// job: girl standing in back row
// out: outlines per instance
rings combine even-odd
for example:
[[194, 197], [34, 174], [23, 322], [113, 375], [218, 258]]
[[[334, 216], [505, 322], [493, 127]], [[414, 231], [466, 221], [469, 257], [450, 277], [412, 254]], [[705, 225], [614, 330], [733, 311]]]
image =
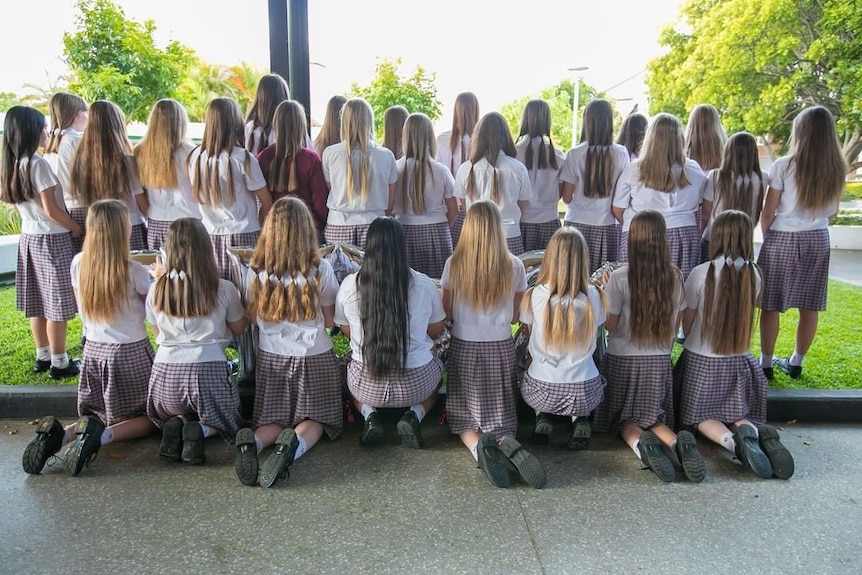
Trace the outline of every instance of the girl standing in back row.
[[[453, 176], [457, 176], [458, 171], [462, 163], [466, 162], [470, 153], [472, 135], [479, 120], [479, 105], [477, 97], [472, 92], [465, 92], [458, 95], [454, 104], [452, 130], [440, 133], [437, 138], [437, 160], [448, 168]], [[451, 225], [453, 246], [457, 245], [465, 215], [465, 210], [464, 206], [459, 206], [459, 214]]]
[[255, 156], [274, 142], [273, 123], [276, 108], [282, 102], [290, 99], [290, 91], [287, 83], [279, 74], [266, 74], [260, 78], [253, 103], [246, 116], [244, 128], [244, 143], [247, 150]]

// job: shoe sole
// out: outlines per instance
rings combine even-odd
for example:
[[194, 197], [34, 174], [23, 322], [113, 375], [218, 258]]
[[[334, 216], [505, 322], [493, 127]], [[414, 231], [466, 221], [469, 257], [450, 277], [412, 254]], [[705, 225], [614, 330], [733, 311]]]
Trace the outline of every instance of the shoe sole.
[[689, 431], [683, 431], [678, 434], [677, 441], [678, 453], [681, 465], [685, 474], [689, 481], [699, 483], [705, 479], [706, 473], [706, 465], [702, 456], [698, 451], [695, 437]]
[[795, 468], [794, 460], [788, 449], [781, 443], [779, 434], [772, 426], [763, 426], [759, 428], [760, 442], [761, 446], [772, 466], [774, 476], [780, 479], [789, 479], [794, 474]]
[[179, 417], [174, 417], [167, 420], [163, 427], [162, 434], [163, 432], [159, 453], [161, 459], [168, 461], [176, 462], [181, 461], [182, 447], [183, 422]]
[[656, 436], [650, 432], [644, 432], [639, 441], [639, 446], [642, 462], [662, 481], [668, 483], [673, 482], [675, 478], [675, 470], [672, 463], [662, 450], [661, 445]]
[[493, 485], [499, 488], [507, 488], [509, 485], [509, 472], [499, 459], [499, 451], [496, 440], [491, 434], [483, 434], [479, 439], [477, 447], [477, 457], [479, 466], [483, 471]]
[[381, 445], [384, 439], [384, 429], [381, 420], [376, 420], [377, 425], [371, 426], [366, 432], [363, 428], [363, 433], [360, 438], [360, 445], [367, 447], [375, 447]]
[[204, 438], [200, 424], [196, 421], [192, 421], [185, 424], [182, 431], [182, 441], [183, 445], [181, 458], [183, 462], [193, 465], [202, 465], [205, 463]]
[[748, 426], [741, 426], [734, 435], [735, 442], [744, 465], [750, 469], [761, 478], [768, 479], [773, 476], [773, 469], [769, 459], [760, 447], [757, 435], [753, 431], [749, 432], [744, 429]]
[[545, 417], [538, 417], [532, 433], [529, 439], [528, 438], [529, 443], [536, 445], [547, 445], [553, 432], [553, 423]]
[[289, 473], [289, 467], [293, 462], [298, 444], [298, 440], [294, 430], [289, 428], [281, 432], [276, 441], [273, 451], [264, 463], [260, 470], [259, 483], [262, 487], [269, 488], [276, 484], [278, 480], [286, 477]]
[[49, 416], [41, 419], [38, 424], [36, 430], [37, 437], [29, 443], [24, 452], [22, 459], [22, 465], [25, 472], [29, 474], [40, 474], [49, 458], [56, 454], [61, 446], [58, 446], [57, 450], [51, 453], [48, 446], [55, 423], [61, 427], [58, 433], [63, 433], [62, 427], [54, 417]]
[[508, 437], [499, 443], [499, 449], [514, 466], [523, 480], [529, 485], [539, 490], [546, 485], [547, 479], [547, 475], [543, 467], [537, 458], [523, 448], [519, 442], [512, 438]]
[[[420, 449], [424, 447], [424, 440], [422, 436], [420, 427], [421, 423], [417, 420], [408, 420], [403, 418], [397, 422], [397, 431], [401, 439], [402, 446], [413, 449]], [[411, 421], [417, 421], [418, 425], [414, 426]]]
[[101, 435], [105, 428], [100, 421], [84, 416], [77, 421], [75, 428], [76, 439], [67, 450], [64, 460], [64, 466], [66, 474], [73, 477], [78, 476], [86, 465], [94, 459], [101, 446]]
[[64, 469], [66, 474], [73, 477], [79, 474], [84, 465], [84, 461], [81, 461], [82, 457], [83, 442], [80, 437], [74, 441], [65, 452], [64, 461]]
[[238, 430], [235, 440], [237, 452], [235, 460], [235, 470], [238, 478], [243, 485], [251, 486], [255, 485], [258, 481], [259, 464], [257, 450], [253, 430], [247, 428]]
[[573, 450], [585, 450], [589, 448], [591, 436], [591, 426], [588, 421], [581, 423], [580, 420], [576, 420], [572, 435], [567, 445], [568, 449]]

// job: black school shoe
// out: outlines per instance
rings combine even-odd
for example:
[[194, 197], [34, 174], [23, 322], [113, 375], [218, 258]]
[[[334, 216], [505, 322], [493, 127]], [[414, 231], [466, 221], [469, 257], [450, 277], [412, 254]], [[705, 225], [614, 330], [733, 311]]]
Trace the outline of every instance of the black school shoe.
[[296, 452], [299, 445], [299, 441], [294, 429], [288, 428], [282, 431], [276, 440], [273, 451], [264, 463], [260, 472], [259, 482], [262, 487], [271, 487], [280, 479], [289, 475], [289, 467], [293, 463]]
[[528, 441], [530, 443], [536, 445], [547, 445], [553, 432], [553, 421], [550, 415], [543, 413], [539, 413], [536, 418], [533, 431]]
[[61, 423], [51, 415], [40, 419], [36, 427], [36, 438], [29, 443], [24, 452], [22, 462], [24, 471], [29, 474], [40, 474], [48, 459], [58, 453], [62, 445], [65, 432]]
[[772, 381], [774, 378], [774, 368], [772, 367], [762, 367], [763, 372], [765, 377], [768, 381]]
[[789, 358], [773, 358], [773, 365], [793, 379], [797, 379], [801, 378], [802, 372], [802, 366], [796, 366], [789, 364]]
[[568, 449], [575, 450], [585, 450], [589, 448], [589, 446], [591, 435], [591, 425], [588, 417], [584, 416], [580, 416], [574, 422], [572, 435], [567, 445]]
[[384, 428], [381, 416], [378, 412], [374, 411], [368, 415], [364, 423], [362, 433], [360, 437], [360, 445], [365, 446], [377, 446], [383, 443], [384, 435]]
[[793, 474], [795, 470], [795, 464], [792, 456], [785, 446], [781, 443], [778, 431], [773, 427], [769, 425], [763, 425], [758, 427], [759, 439], [760, 446], [765, 453], [772, 466], [774, 476], [780, 479], [789, 479]]
[[673, 464], [663, 451], [660, 443], [656, 435], [650, 431], [644, 431], [640, 436], [638, 445], [642, 462], [657, 476], [664, 482], [672, 482], [675, 478], [675, 470]]
[[509, 485], [509, 470], [505, 464], [501, 460], [501, 453], [494, 435], [487, 433], [483, 433], [478, 440], [477, 449], [477, 456], [478, 466], [486, 475], [491, 483], [495, 486], [501, 488], [507, 488]]
[[167, 461], [180, 461], [182, 453], [182, 438], [184, 422], [181, 418], [176, 416], [167, 420], [163, 426], [162, 433], [162, 439], [159, 451], [160, 458]]
[[237, 476], [242, 484], [249, 486], [255, 485], [258, 481], [259, 462], [256, 444], [253, 430], [249, 428], [243, 428], [238, 431], [235, 440], [235, 445], [237, 451], [235, 461], [235, 469]]
[[424, 447], [424, 440], [421, 431], [421, 423], [415, 413], [412, 409], [408, 409], [402, 416], [397, 424], [397, 430], [401, 439], [402, 446], [415, 449], [420, 449]]
[[736, 456], [742, 462], [744, 466], [752, 470], [755, 474], [764, 479], [772, 478], [773, 474], [773, 469], [769, 459], [760, 446], [758, 436], [756, 431], [752, 426], [743, 424], [739, 426], [733, 435], [736, 447]]
[[57, 380], [65, 378], [78, 376], [80, 372], [80, 361], [70, 359], [68, 365], [64, 368], [58, 368], [52, 365], [49, 367], [49, 377], [52, 379]]
[[204, 439], [203, 431], [198, 421], [188, 421], [183, 425], [182, 432], [182, 449], [181, 458], [183, 462], [193, 465], [201, 465], [205, 464]]
[[706, 467], [704, 459], [698, 450], [695, 436], [690, 431], [682, 430], [677, 436], [676, 453], [680, 463], [687, 478], [692, 482], [699, 483], [704, 480], [706, 473]]
[[98, 419], [88, 416], [81, 416], [77, 422], [75, 428], [76, 439], [66, 451], [64, 465], [67, 476], [77, 476], [90, 461], [94, 459], [101, 445], [101, 437], [106, 426]]
[[51, 360], [42, 360], [36, 359], [34, 363], [34, 370], [33, 368], [34, 373], [43, 373], [48, 371], [51, 367]]
[[546, 471], [536, 457], [523, 448], [519, 442], [513, 437], [506, 437], [498, 445], [500, 451], [505, 455], [515, 468], [523, 480], [528, 484], [536, 489], [540, 489], [545, 486], [547, 479]]

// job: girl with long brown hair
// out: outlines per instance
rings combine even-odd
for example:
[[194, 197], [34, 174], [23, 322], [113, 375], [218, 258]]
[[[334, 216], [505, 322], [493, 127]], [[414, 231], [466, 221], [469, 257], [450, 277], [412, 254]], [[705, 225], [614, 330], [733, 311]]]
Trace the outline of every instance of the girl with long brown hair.
[[409, 265], [415, 270], [435, 278], [440, 278], [446, 260], [452, 253], [451, 225], [458, 213], [457, 201], [454, 197], [454, 179], [446, 166], [435, 160], [436, 142], [431, 121], [425, 114], [410, 114], [404, 124], [403, 135], [404, 156], [396, 161], [399, 175], [398, 192], [396, 196], [395, 209], [398, 221], [403, 225]]
[[533, 192], [533, 199], [528, 201], [519, 223], [525, 251], [544, 250], [550, 239], [560, 227], [559, 209], [558, 204], [561, 196], [562, 186], [560, 179], [560, 173], [565, 157], [564, 153], [555, 147], [551, 137], [551, 116], [549, 104], [542, 100], [529, 100], [523, 110], [518, 140], [515, 145], [518, 159], [527, 167]]
[[397, 160], [403, 156], [403, 136], [404, 124], [410, 112], [404, 106], [396, 105], [388, 108], [384, 113], [383, 126], [384, 133], [382, 145], [391, 151]]
[[250, 247], [255, 245], [260, 234], [261, 224], [271, 206], [271, 195], [256, 157], [242, 147], [243, 126], [238, 104], [229, 98], [215, 98], [207, 107], [202, 143], [191, 152], [188, 163], [193, 198], [200, 208], [203, 223], [210, 235], [220, 277], [227, 279], [231, 277], [230, 260], [227, 251], [229, 247], [239, 246]]
[[620, 256], [620, 228], [615, 220], [611, 208], [616, 183], [629, 161], [629, 154], [623, 146], [613, 143], [613, 111], [609, 100], [597, 99], [588, 103], [583, 114], [583, 132], [584, 140], [568, 152], [560, 176], [563, 183], [562, 198], [567, 207], [565, 219], [566, 225], [576, 227], [585, 237], [590, 255], [589, 270], [594, 271], [606, 261], [616, 262]]
[[[472, 92], [462, 92], [456, 98], [453, 111], [452, 129], [441, 133], [437, 137], [437, 161], [447, 166], [453, 177], [457, 176], [458, 171], [462, 163], [466, 162], [469, 157], [472, 137], [480, 117], [479, 104], [477, 97]], [[451, 225], [453, 246], [457, 245], [465, 215], [465, 209], [459, 205], [459, 214]]]
[[673, 379], [671, 361], [672, 346], [681, 313], [685, 306], [685, 295], [682, 274], [671, 262], [664, 217], [655, 210], [645, 210], [633, 217], [628, 244], [628, 264], [612, 272], [605, 288], [609, 303], [608, 316], [605, 325], [609, 333], [608, 347], [600, 370], [607, 381], [604, 400], [595, 415], [594, 426], [601, 431], [616, 430], [646, 466], [666, 483], [675, 479], [674, 465], [661, 448], [662, 443], [675, 452], [689, 481], [700, 482], [705, 478], [705, 465], [697, 449], [695, 437], [687, 430], [674, 435]]
[[245, 119], [244, 132], [244, 146], [251, 154], [256, 155], [274, 142], [273, 122], [276, 109], [281, 102], [290, 99], [290, 92], [287, 82], [279, 74], [266, 74], [261, 77], [258, 83], [254, 99]]
[[[310, 211], [299, 198], [287, 197], [275, 201], [267, 217], [261, 236], [251, 260], [243, 289], [247, 295], [249, 319], [257, 324], [259, 337], [255, 374], [255, 398], [251, 428], [240, 429], [235, 440], [236, 449], [235, 470], [242, 484], [270, 487], [284, 475], [291, 464], [314, 446], [325, 431], [331, 440], [340, 436], [343, 424], [341, 396], [342, 388], [337, 361], [325, 328], [332, 327], [338, 283], [332, 268], [319, 254], [316, 229]], [[261, 467], [258, 460], [259, 452], [272, 445], [276, 446]]]
[[605, 320], [605, 299], [603, 293], [590, 283], [589, 258], [585, 239], [575, 227], [557, 230], [549, 242], [535, 286], [527, 290], [521, 305], [520, 322], [532, 327], [528, 348], [532, 360], [523, 378], [520, 394], [537, 415], [531, 442], [546, 444], [553, 430], [551, 414], [571, 418], [573, 429], [568, 445], [569, 449], [587, 449], [591, 435], [590, 416], [602, 400], [605, 383], [596, 366], [593, 357], [597, 344], [596, 333]]
[[643, 114], [637, 113], [630, 113], [624, 120], [617, 138], [616, 143], [625, 147], [629, 154], [630, 161], [636, 160], [640, 153], [648, 124], [648, 119]]
[[[801, 111], [793, 123], [790, 153], [776, 161], [770, 169], [768, 190], [761, 218], [761, 226], [764, 238], [758, 261], [763, 272], [765, 288], [762, 305], [761, 328], [761, 363], [769, 380], [773, 374], [773, 365], [792, 378], [801, 378], [804, 358], [816, 335], [819, 312], [826, 310], [830, 249], [828, 225], [837, 212], [844, 185], [847, 166], [837, 137], [834, 117], [825, 107], [815, 106]], [[789, 358], [773, 359], [779, 328], [780, 314], [791, 308], [798, 308], [799, 315], [794, 352]]]
[[458, 435], [493, 485], [503, 488], [509, 486], [509, 469], [504, 459], [512, 463], [522, 479], [535, 488], [543, 488], [548, 478], [539, 460], [523, 448], [515, 438], [517, 430], [517, 412], [514, 345], [510, 326], [518, 321], [521, 298], [527, 286], [524, 264], [508, 250], [500, 211], [493, 202], [481, 200], [472, 203], [467, 212], [461, 239], [446, 263], [441, 281], [446, 316], [453, 321], [447, 366], [447, 393], [446, 408], [450, 431]]
[[347, 100], [344, 96], [336, 95], [329, 99], [325, 112], [324, 119], [317, 136], [314, 141], [313, 149], [322, 157], [324, 151], [327, 147], [341, 142], [341, 112], [343, 107]]
[[520, 222], [522, 215], [533, 195], [529, 174], [524, 164], [516, 160], [517, 152], [507, 123], [501, 114], [494, 112], [483, 116], [476, 128], [470, 151], [469, 159], [460, 166], [456, 178], [455, 196], [459, 199], [464, 209], [468, 209], [472, 203], [481, 200], [490, 200], [500, 211], [505, 232], [507, 245], [512, 254], [519, 255], [525, 251], [521, 235]]
[[722, 152], [727, 141], [727, 137], [719, 116], [718, 110], [710, 104], [699, 104], [692, 109], [686, 126], [685, 143], [685, 156], [697, 162], [704, 172], [719, 168], [722, 162]]
[[683, 329], [686, 334], [685, 348], [674, 369], [675, 395], [678, 399], [678, 427], [692, 429], [731, 452], [748, 468], [761, 478], [789, 478], [794, 472], [793, 458], [780, 441], [776, 429], [766, 425], [767, 381], [759, 364], [750, 352], [750, 344], [762, 288], [761, 274], [753, 260], [753, 222], [743, 211], [729, 210], [720, 214], [714, 221], [710, 246], [710, 260], [696, 267], [686, 281], [686, 309], [683, 313]]
[[171, 223], [164, 243], [164, 274], [151, 285], [146, 301], [147, 320], [156, 336], [158, 347], [151, 374], [147, 402], [147, 415], [163, 432], [159, 454], [162, 459], [200, 465], [205, 462], [204, 439], [220, 432], [231, 441], [242, 424], [238, 392], [227, 371], [227, 360], [224, 350], [234, 336], [241, 334], [246, 327], [246, 319], [237, 288], [229, 281], [219, 277], [209, 234], [201, 221], [194, 218], [181, 218]]

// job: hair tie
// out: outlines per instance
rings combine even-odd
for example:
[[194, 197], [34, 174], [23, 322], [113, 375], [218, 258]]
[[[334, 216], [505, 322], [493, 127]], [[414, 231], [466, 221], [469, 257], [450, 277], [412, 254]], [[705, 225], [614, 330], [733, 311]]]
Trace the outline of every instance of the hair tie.
[[54, 136], [55, 137], [60, 136], [62, 132], [60, 128], [54, 128], [54, 129], [50, 131], [50, 135]]
[[732, 258], [728, 257], [722, 257], [720, 256], [711, 261], [719, 270], [726, 265], [727, 267], [733, 266], [738, 272], [744, 265], [752, 263], [748, 260], [746, 260], [741, 257]]
[[572, 305], [573, 299], [570, 295], [567, 294], [563, 296], [553, 295], [550, 300], [552, 304], [561, 306], [562, 307], [568, 307]]
[[183, 281], [187, 278], [185, 271], [183, 270], [172, 269], [168, 274], [168, 277], [173, 280], [179, 279], [179, 280]]

